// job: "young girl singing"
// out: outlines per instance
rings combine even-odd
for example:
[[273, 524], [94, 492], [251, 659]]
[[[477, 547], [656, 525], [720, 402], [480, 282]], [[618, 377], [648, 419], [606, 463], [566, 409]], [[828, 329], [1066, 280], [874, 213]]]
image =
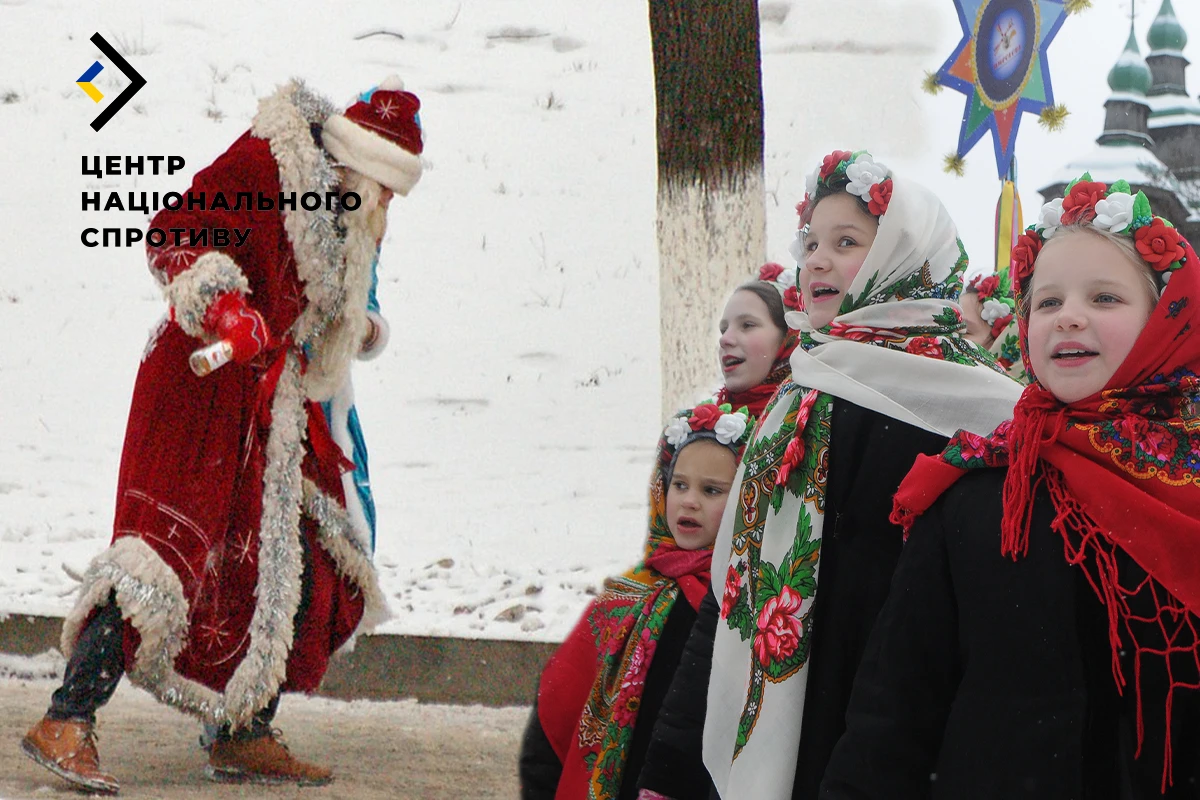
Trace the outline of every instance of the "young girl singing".
[[900, 553], [901, 531], [888, 523], [892, 494], [918, 453], [938, 453], [949, 435], [962, 426], [985, 433], [1009, 415], [1021, 387], [993, 369], [976, 345], [963, 339], [961, 310], [956, 303], [967, 261], [946, 208], [928, 190], [896, 176], [865, 152], [836, 151], [809, 177], [809, 192], [799, 209], [802, 226], [795, 247], [804, 312], [790, 312], [787, 321], [801, 333], [801, 345], [790, 358], [791, 375], [766, 409], [745, 454], [714, 551], [714, 594], [707, 595], [658, 724], [641, 780], [644, 795], [707, 799], [713, 786], [723, 797], [814, 798], [831, 749], [841, 734], [852, 678]]
[[1049, 204], [1013, 250], [1022, 354], [1032, 382], [1015, 408], [1013, 420], [986, 438], [962, 432], [938, 458], [921, 459], [896, 494], [896, 519], [912, 529], [855, 687], [846, 728], [825, 777], [821, 798], [1078, 798], [1082, 799], [1200, 798], [1200, 431], [1196, 394], [1200, 390], [1199, 267], [1193, 248], [1123, 180], [1108, 186], [1085, 175]]

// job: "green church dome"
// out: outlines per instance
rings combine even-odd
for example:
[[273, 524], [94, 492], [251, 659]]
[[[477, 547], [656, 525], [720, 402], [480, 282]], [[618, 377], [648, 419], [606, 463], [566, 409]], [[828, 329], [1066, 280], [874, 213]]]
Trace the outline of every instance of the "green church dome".
[[1163, 0], [1162, 5], [1148, 32], [1147, 41], [1152, 52], [1165, 50], [1170, 51], [1183, 51], [1187, 43], [1187, 34], [1177, 18], [1174, 11], [1170, 0]]
[[1113, 92], [1121, 92], [1145, 95], [1152, 85], [1152, 73], [1140, 53], [1132, 27], [1124, 50], [1111, 70], [1108, 75], [1108, 83]]

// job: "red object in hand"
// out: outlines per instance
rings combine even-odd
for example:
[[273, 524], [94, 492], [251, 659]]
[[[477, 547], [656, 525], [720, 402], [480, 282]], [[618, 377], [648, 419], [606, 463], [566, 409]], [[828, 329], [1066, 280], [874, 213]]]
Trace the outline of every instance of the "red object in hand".
[[270, 333], [261, 314], [250, 307], [242, 294], [234, 292], [220, 295], [211, 303], [205, 316], [204, 325], [208, 331], [231, 345], [233, 352], [233, 359], [240, 363], [248, 362], [265, 349], [270, 340]]

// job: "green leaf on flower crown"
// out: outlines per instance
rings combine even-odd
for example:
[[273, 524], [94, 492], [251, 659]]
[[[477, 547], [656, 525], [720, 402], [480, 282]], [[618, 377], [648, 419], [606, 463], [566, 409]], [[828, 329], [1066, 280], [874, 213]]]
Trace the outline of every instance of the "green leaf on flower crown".
[[1107, 194], [1108, 195], [1115, 193], [1121, 193], [1132, 194], [1132, 189], [1129, 183], [1125, 179], [1120, 179], [1112, 184]]
[[728, 414], [732, 412], [732, 408], [730, 404], [726, 403], [718, 406], [719, 410], [723, 412], [724, 414]]
[[1175, 228], [1174, 224], [1169, 220], [1165, 218], [1159, 217], [1163, 221], [1164, 225], [1170, 228]]
[[1153, 217], [1153, 213], [1149, 201], [1143, 191], [1138, 191], [1135, 196], [1132, 208], [1132, 220], [1131, 227], [1138, 228], [1150, 223]]
[[1011, 270], [1010, 266], [1006, 265], [999, 270], [997, 274], [999, 281], [997, 289], [997, 294], [1002, 298], [1008, 298], [1010, 299], [1014, 297], [1011, 275]]

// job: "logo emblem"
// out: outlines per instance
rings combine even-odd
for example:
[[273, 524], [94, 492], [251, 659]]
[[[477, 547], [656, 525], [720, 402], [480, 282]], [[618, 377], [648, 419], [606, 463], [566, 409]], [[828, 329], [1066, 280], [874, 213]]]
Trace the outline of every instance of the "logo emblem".
[[[109, 104], [101, 112], [90, 125], [97, 132], [146, 84], [146, 80], [97, 32], [89, 39], [110, 61], [116, 68], [130, 80], [130, 84]], [[80, 76], [76, 83], [96, 104], [104, 100], [104, 96], [91, 81], [103, 70], [103, 65], [98, 60]]]

